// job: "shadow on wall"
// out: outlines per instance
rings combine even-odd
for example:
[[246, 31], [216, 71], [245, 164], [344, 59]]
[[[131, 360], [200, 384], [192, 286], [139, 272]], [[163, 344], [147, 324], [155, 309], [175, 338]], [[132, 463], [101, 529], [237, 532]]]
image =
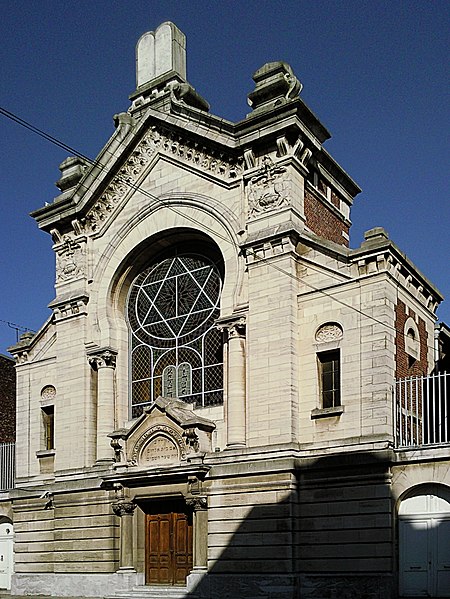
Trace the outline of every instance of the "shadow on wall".
[[[209, 533], [210, 557], [215, 558], [207, 573], [188, 596], [194, 599], [270, 599], [389, 599], [397, 596], [396, 560], [393, 551], [393, 503], [390, 491], [389, 465], [392, 455], [387, 451], [378, 455], [357, 453], [318, 459], [299, 460], [291, 473], [294, 490], [275, 503], [266, 500], [264, 496], [274, 492], [252, 491], [250, 500], [254, 504], [241, 520], [249, 499], [249, 493], [234, 492], [226, 497], [226, 508], [219, 511], [210, 506]], [[274, 461], [273, 489], [277, 487], [275, 473], [278, 467]]]
[[[396, 516], [390, 485], [391, 452], [363, 453], [346, 454], [315, 460], [300, 460], [291, 474], [296, 488], [275, 504], [264, 500], [264, 492], [252, 492], [250, 501], [259, 503], [250, 509], [239, 524], [248, 494], [228, 496], [226, 512], [216, 518], [212, 508], [209, 526], [210, 552], [216, 561], [210, 564], [209, 571], [188, 596], [194, 599], [394, 599], [398, 597], [450, 597], [450, 488], [443, 485], [420, 486], [410, 490], [404, 497], [414, 496], [420, 498], [409, 515]], [[439, 505], [439, 514], [434, 513]]]

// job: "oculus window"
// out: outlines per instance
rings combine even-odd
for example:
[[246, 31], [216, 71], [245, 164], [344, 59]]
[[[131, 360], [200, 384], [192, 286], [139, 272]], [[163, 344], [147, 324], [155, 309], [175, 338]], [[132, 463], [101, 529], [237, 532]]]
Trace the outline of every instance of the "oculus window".
[[131, 418], [137, 417], [160, 396], [177, 398], [197, 406], [208, 406], [221, 404], [223, 400], [223, 359], [222, 336], [214, 324], [220, 313], [220, 301], [222, 281], [217, 264], [204, 255], [177, 253], [154, 263], [140, 274], [131, 285], [127, 305], [127, 314], [130, 331], [131, 363]]

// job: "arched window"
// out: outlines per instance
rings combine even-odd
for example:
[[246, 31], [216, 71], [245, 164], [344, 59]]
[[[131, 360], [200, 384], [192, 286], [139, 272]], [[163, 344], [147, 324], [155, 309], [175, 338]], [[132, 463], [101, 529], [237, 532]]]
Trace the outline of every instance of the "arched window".
[[131, 286], [127, 306], [128, 321], [130, 330], [131, 364], [131, 418], [136, 417], [160, 395], [177, 398], [197, 406], [209, 406], [223, 403], [223, 365], [221, 333], [213, 326], [220, 313], [220, 299], [222, 283], [220, 272], [215, 262], [205, 256], [191, 253], [182, 254], [177, 252], [154, 263], [138, 275]]

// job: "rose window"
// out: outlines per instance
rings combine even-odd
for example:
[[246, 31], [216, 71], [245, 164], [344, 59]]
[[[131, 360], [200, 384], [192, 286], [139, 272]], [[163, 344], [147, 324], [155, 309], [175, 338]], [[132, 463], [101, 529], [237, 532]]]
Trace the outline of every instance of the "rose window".
[[159, 396], [178, 398], [198, 406], [216, 405], [222, 402], [223, 378], [222, 338], [214, 323], [220, 312], [221, 277], [217, 265], [204, 256], [194, 255], [175, 255], [150, 266], [136, 278], [131, 287], [128, 302], [128, 320], [131, 332], [131, 359], [132, 383], [131, 416], [136, 417]]

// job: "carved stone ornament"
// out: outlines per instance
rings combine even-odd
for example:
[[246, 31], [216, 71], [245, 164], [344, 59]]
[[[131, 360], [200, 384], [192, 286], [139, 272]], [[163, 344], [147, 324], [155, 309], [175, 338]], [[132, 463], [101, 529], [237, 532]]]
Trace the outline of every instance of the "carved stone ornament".
[[78, 239], [74, 239], [66, 234], [62, 240], [61, 244], [55, 247], [56, 257], [56, 278], [57, 282], [63, 282], [69, 280], [86, 276], [86, 255], [85, 244], [86, 238]]
[[317, 342], [325, 342], [336, 341], [342, 339], [343, 335], [343, 331], [340, 325], [336, 323], [328, 323], [323, 325], [318, 329], [316, 333], [315, 338]]
[[93, 369], [96, 370], [107, 367], [111, 368], [115, 368], [116, 362], [117, 352], [110, 349], [106, 349], [104, 350], [100, 350], [96, 353], [92, 354], [88, 356], [88, 360]]
[[121, 517], [125, 515], [132, 515], [137, 505], [130, 501], [119, 501], [112, 504], [112, 508], [114, 512], [117, 516]]
[[238, 337], [245, 338], [246, 334], [246, 316], [240, 316], [238, 317], [232, 317], [217, 321], [216, 326], [219, 330], [227, 334], [228, 338], [233, 338]]
[[249, 218], [255, 217], [263, 213], [275, 210], [290, 203], [290, 183], [287, 177], [287, 172], [285, 167], [276, 165], [269, 156], [264, 156], [262, 166], [250, 180], [248, 186], [248, 202]]
[[136, 465], [157, 466], [174, 464], [186, 459], [187, 449], [186, 445], [182, 437], [176, 430], [169, 426], [160, 424], [154, 426], [149, 429], [139, 438], [134, 447], [131, 454], [131, 465]]
[[54, 386], [52, 385], [46, 385], [41, 391], [41, 399], [44, 401], [50, 401], [55, 399], [56, 395], [56, 390]]
[[196, 453], [199, 451], [200, 446], [199, 442], [199, 438], [195, 430], [195, 428], [187, 428], [183, 434], [184, 437], [187, 445], [188, 446]]
[[106, 220], [107, 216], [129, 191], [135, 188], [137, 179], [158, 151], [174, 156], [193, 165], [227, 179], [234, 179], [242, 172], [242, 168], [235, 159], [222, 152], [215, 152], [195, 142], [189, 141], [174, 132], [153, 126], [149, 130], [115, 177], [106, 190], [86, 215], [85, 221], [87, 229], [94, 231], [98, 230], [102, 222]]
[[114, 457], [115, 462], [120, 463], [125, 460], [124, 459], [124, 452], [123, 447], [121, 443], [121, 440], [117, 438], [113, 438], [110, 443], [111, 446], [114, 451], [115, 459]]
[[203, 496], [194, 496], [192, 497], [187, 497], [186, 499], [186, 505], [195, 511], [203, 510], [207, 509], [207, 497]]

